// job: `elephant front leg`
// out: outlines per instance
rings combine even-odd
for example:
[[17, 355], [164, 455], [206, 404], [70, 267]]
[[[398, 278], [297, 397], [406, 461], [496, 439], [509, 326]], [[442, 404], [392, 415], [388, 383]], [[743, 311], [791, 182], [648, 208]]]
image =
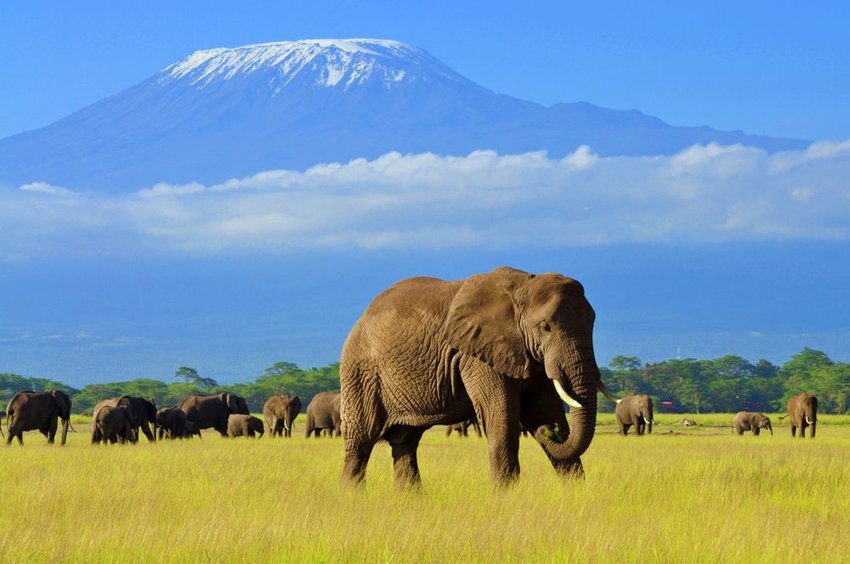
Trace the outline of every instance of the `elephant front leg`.
[[507, 380], [488, 366], [474, 359], [468, 359], [461, 369], [463, 383], [475, 408], [475, 412], [480, 414], [482, 419], [481, 423], [486, 431], [488, 441], [491, 476], [494, 483], [501, 486], [508, 485], [518, 478], [520, 471], [518, 452], [519, 448], [521, 401], [520, 383], [515, 380]]
[[362, 484], [365, 479], [366, 468], [374, 446], [374, 441], [364, 439], [351, 434], [345, 438], [345, 453], [342, 477], [343, 482], [357, 485]]

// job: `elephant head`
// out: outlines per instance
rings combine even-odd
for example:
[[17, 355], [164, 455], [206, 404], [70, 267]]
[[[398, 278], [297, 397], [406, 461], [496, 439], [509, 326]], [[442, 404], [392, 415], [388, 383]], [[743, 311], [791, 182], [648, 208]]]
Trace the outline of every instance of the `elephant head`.
[[642, 419], [647, 428], [647, 432], [651, 434], [654, 420], [653, 407], [651, 398], [645, 394], [641, 394], [635, 397], [635, 407], [638, 417]]
[[231, 414], [249, 414], [247, 403], [245, 399], [235, 394], [223, 393], [220, 396], [222, 402]]
[[585, 297], [582, 285], [574, 280], [555, 273], [535, 275], [508, 268], [499, 268], [487, 274], [476, 275], [466, 279], [451, 303], [444, 329], [444, 336], [451, 346], [484, 362], [505, 377], [524, 379], [542, 369], [552, 382], [553, 390], [570, 406], [571, 430], [565, 442], [559, 443], [549, 437], [552, 433], [543, 428], [538, 430], [537, 437], [549, 455], [558, 460], [578, 463], [579, 457], [589, 446], [595, 432], [597, 392], [601, 391], [613, 399], [602, 383], [593, 348], [593, 331], [595, 312]]
[[772, 425], [769, 417], [760, 414], [760, 418], [756, 422], [759, 428], [766, 429], [770, 431], [771, 435], [773, 435]]
[[56, 406], [62, 426], [61, 444], [64, 445], [66, 441], [67, 434], [70, 424], [71, 402], [69, 397], [63, 392], [59, 390], [52, 390], [48, 392], [53, 400]]

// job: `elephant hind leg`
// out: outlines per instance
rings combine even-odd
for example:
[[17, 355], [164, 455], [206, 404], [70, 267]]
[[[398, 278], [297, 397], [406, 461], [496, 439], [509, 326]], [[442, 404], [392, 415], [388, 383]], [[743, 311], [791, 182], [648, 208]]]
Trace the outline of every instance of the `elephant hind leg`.
[[417, 453], [418, 446], [425, 429], [401, 426], [391, 428], [385, 437], [391, 446], [392, 452], [395, 484], [398, 488], [419, 487], [421, 480], [418, 466]]

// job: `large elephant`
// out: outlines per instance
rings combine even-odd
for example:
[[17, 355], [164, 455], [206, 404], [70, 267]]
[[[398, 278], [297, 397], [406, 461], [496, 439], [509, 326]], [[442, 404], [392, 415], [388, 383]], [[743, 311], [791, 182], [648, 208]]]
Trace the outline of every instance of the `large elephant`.
[[242, 414], [230, 414], [228, 424], [228, 437], [235, 437], [246, 436], [253, 439], [257, 434], [261, 438], [264, 433], [264, 428], [262, 420], [254, 416]]
[[816, 436], [818, 399], [813, 395], [803, 392], [790, 398], [787, 403], [787, 411], [791, 426], [791, 432], [792, 436], [796, 436], [797, 427], [800, 431], [800, 438], [804, 438], [807, 427], [811, 427], [811, 439]]
[[58, 428], [57, 419], [62, 421], [61, 445], [65, 444], [70, 421], [71, 400], [65, 393], [59, 390], [51, 390], [46, 392], [23, 391], [16, 394], [10, 399], [6, 407], [8, 436], [6, 438], [6, 445], [11, 444], [13, 438], [17, 437], [19, 444], [23, 446], [23, 431], [38, 430], [47, 437], [49, 444], [53, 444]]
[[[559, 475], [584, 475], [580, 458], [592, 441], [595, 429], [598, 390], [613, 398], [602, 383], [594, 354], [592, 337], [595, 314], [579, 282], [555, 273], [536, 275], [506, 267], [453, 282], [423, 277], [402, 280], [374, 298], [349, 334], [341, 353], [342, 421], [345, 431], [344, 481], [362, 483], [374, 444], [381, 439], [390, 442], [397, 485], [417, 485], [420, 480], [416, 449], [425, 430], [434, 425], [459, 423], [477, 413], [487, 436], [492, 479], [501, 484], [514, 480], [520, 472], [518, 454], [521, 423], [533, 433]], [[571, 406], [572, 430], [568, 427], [562, 400]]]
[[768, 429], [773, 436], [773, 432], [771, 422], [768, 417], [760, 413], [745, 411], [739, 411], [733, 418], [733, 429], [736, 434], [741, 435], [746, 431], [752, 431], [753, 435], [758, 436], [760, 433], [760, 429]]
[[[92, 412], [93, 421], [97, 420], [97, 415], [100, 409], [107, 406], [113, 407], [122, 406], [128, 407], [131, 418], [131, 425], [133, 429], [133, 434], [131, 442], [137, 442], [140, 429], [150, 442], [155, 441], [156, 435], [156, 415], [157, 411], [154, 400], [125, 395], [118, 398], [104, 400], [98, 403], [94, 408]], [[93, 442], [97, 442], [95, 439], [93, 435]], [[96, 431], [95, 425], [92, 432]]]
[[469, 427], [472, 427], [479, 438], [483, 437], [478, 419], [474, 414], [473, 416], [463, 422], [452, 425], [448, 425], [446, 431], [446, 436], [450, 436], [455, 430], [461, 436], [465, 437], [468, 436], [468, 431]]
[[320, 392], [313, 397], [308, 406], [306, 412], [306, 433], [305, 435], [308, 439], [313, 433], [317, 438], [324, 429], [329, 436], [341, 436], [341, 398], [339, 393], [327, 392]]
[[178, 408], [173, 407], [158, 409], [155, 418], [155, 427], [157, 431], [159, 439], [182, 439], [190, 436], [186, 414]]
[[619, 434], [626, 436], [630, 428], [633, 424], [638, 435], [643, 435], [645, 432], [651, 434], [653, 422], [653, 403], [651, 398], [645, 394], [637, 394], [635, 395], [628, 395], [619, 400], [615, 409], [615, 413], [619, 428]]
[[293, 397], [286, 395], [273, 395], [265, 403], [263, 407], [263, 413], [269, 432], [269, 437], [280, 436], [291, 437], [294, 421], [301, 410], [301, 402], [298, 396]]
[[122, 443], [133, 442], [136, 437], [134, 429], [134, 422], [138, 419], [129, 405], [104, 405], [96, 409], [96, 414], [93, 421], [92, 438], [92, 444], [105, 443]]
[[227, 437], [228, 419], [231, 414], [249, 414], [246, 400], [239, 395], [227, 393], [212, 395], [190, 395], [182, 401], [179, 407], [187, 415], [187, 420], [195, 423], [199, 429], [214, 428], [223, 437]]

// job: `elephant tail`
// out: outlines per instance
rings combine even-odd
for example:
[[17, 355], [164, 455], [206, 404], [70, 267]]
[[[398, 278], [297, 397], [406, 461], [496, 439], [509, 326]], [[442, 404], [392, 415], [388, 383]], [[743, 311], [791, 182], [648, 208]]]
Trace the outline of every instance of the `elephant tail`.
[[789, 415], [787, 414], [785, 415], [784, 415], [778, 418], [779, 422], [780, 421], [788, 417]]

